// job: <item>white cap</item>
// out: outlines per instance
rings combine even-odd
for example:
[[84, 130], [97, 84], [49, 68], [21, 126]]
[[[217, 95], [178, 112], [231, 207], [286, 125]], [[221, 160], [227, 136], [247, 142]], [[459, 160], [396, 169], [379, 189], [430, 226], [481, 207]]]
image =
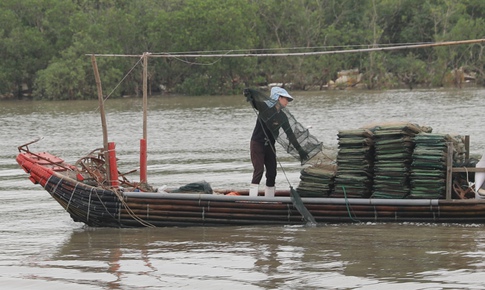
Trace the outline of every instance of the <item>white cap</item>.
[[277, 100], [279, 96], [287, 98], [290, 103], [293, 99], [293, 97], [284, 89], [280, 87], [273, 87], [271, 90], [271, 99], [276, 100]]

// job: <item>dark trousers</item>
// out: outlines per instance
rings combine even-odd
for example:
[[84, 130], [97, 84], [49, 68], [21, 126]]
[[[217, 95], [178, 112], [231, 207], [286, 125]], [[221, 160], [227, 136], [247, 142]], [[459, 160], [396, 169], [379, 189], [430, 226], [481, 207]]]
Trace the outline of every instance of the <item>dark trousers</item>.
[[274, 151], [274, 144], [256, 142], [251, 140], [250, 147], [251, 160], [254, 168], [252, 180], [251, 184], [259, 184], [262, 178], [265, 167], [266, 169], [266, 186], [271, 187], [275, 187], [275, 182], [277, 171], [277, 166], [276, 155]]

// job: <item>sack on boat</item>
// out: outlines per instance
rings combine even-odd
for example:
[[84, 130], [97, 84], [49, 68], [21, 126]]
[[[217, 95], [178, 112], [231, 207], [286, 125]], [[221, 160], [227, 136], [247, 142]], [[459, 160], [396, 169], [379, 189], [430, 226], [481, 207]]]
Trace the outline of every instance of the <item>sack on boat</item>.
[[202, 192], [208, 194], [212, 194], [213, 192], [212, 188], [211, 188], [210, 184], [205, 181], [199, 181], [201, 182], [196, 182], [187, 184], [176, 189], [171, 192], [176, 193], [189, 193]]

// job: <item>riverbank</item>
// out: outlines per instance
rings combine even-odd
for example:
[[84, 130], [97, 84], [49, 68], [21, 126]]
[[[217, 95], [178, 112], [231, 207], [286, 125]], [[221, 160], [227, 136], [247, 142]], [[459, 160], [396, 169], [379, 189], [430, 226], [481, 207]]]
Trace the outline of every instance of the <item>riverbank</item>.
[[[319, 85], [307, 85], [303, 86], [293, 83], [272, 83], [262, 86], [258, 86], [259, 89], [269, 91], [271, 87], [278, 86], [283, 87], [289, 90], [313, 92], [333, 90], [360, 90], [364, 91], [369, 90], [382, 91], [386, 91], [407, 89], [411, 90], [420, 89], [459, 88], [457, 89], [472, 88], [482, 88], [485, 86], [479, 83], [474, 74], [465, 73], [461, 71], [456, 72], [452, 71], [446, 75], [444, 84], [438, 86], [434, 86], [430, 83], [423, 83], [401, 80], [397, 77], [389, 73], [387, 80], [370, 84], [364, 78], [364, 74], [355, 69], [354, 70], [340, 71], [335, 79], [329, 81], [325, 84]], [[32, 93], [24, 91], [21, 97], [17, 97], [12, 93], [4, 94], [0, 94], [0, 101], [27, 101], [34, 100]], [[184, 96], [184, 94], [168, 92], [160, 92], [149, 95], [153, 97], [162, 96]], [[123, 95], [122, 98], [138, 98], [141, 96], [131, 95]], [[94, 95], [89, 99], [95, 99], [98, 97]], [[74, 100], [85, 100], [85, 98]], [[118, 98], [113, 95], [112, 98]]]

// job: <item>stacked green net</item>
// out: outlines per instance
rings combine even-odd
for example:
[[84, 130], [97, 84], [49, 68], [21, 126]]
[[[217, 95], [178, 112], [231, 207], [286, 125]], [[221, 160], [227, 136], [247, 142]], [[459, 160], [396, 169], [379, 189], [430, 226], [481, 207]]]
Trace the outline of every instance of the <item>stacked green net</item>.
[[442, 134], [421, 133], [415, 136], [415, 148], [412, 157], [413, 159], [411, 169], [411, 192], [408, 198], [442, 198], [445, 196], [446, 188], [446, 167], [447, 143], [452, 141], [449, 135]]
[[333, 185], [333, 180], [335, 176], [335, 165], [312, 165], [314, 166], [307, 167], [301, 170], [300, 181], [299, 185], [297, 189], [298, 193], [303, 197], [328, 197], [332, 189]]
[[458, 135], [454, 136], [447, 134], [431, 134], [432, 128], [409, 123], [384, 123], [361, 129], [338, 131], [339, 146], [336, 169], [309, 167], [301, 171], [301, 181], [298, 190], [302, 196], [349, 198], [420, 198], [427, 199], [444, 198], [446, 189], [446, 172], [447, 166], [446, 159], [448, 147], [448, 143], [453, 143], [453, 165], [462, 164], [467, 160], [465, 141], [463, 137]]
[[337, 159], [337, 171], [335, 179], [335, 188], [330, 197], [338, 197], [357, 198], [370, 197], [372, 189], [373, 163], [374, 155], [374, 149], [373, 134], [371, 130], [363, 129], [349, 130], [339, 131], [338, 135], [339, 143], [339, 149]]
[[420, 127], [414, 124], [406, 123], [400, 124], [383, 125], [376, 127], [374, 131], [375, 151], [374, 176], [374, 180], [372, 198], [403, 198], [409, 195], [411, 186], [410, 183], [410, 171], [412, 160], [412, 156], [414, 148], [414, 139], [415, 135], [423, 131]]

